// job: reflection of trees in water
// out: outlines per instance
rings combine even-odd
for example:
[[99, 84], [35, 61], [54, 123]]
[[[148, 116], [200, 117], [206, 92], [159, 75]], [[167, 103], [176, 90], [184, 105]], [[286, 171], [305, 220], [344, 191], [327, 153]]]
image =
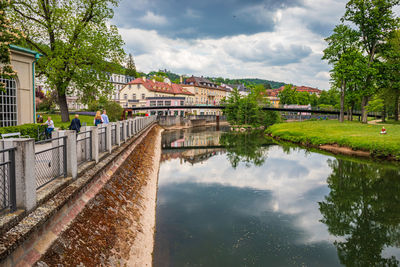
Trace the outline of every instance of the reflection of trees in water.
[[323, 217], [322, 222], [326, 224], [330, 233], [335, 236], [344, 238], [344, 241], [336, 241], [335, 243], [341, 263], [347, 266], [396, 266], [400, 263], [395, 257], [383, 258], [382, 251], [387, 247], [400, 247], [400, 170], [396, 168], [390, 168], [369, 164], [362, 164], [345, 160], [338, 159], [328, 162], [333, 171], [327, 181], [331, 190], [323, 202], [319, 203], [321, 213]]
[[247, 167], [251, 166], [252, 164], [256, 166], [261, 166], [265, 161], [267, 156], [265, 147], [262, 146], [266, 144], [266, 139], [262, 133], [253, 132], [247, 133], [228, 132], [222, 134], [220, 140], [220, 144], [225, 147], [227, 153], [227, 157], [231, 164], [233, 168], [236, 168], [239, 164], [241, 162], [245, 163]]

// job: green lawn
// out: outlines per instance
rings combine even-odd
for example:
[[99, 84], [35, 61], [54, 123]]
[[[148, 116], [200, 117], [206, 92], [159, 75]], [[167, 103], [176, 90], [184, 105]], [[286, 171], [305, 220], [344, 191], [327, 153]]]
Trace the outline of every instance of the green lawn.
[[[51, 116], [52, 120], [53, 120], [56, 128], [61, 128], [63, 125], [66, 130], [69, 127], [70, 123], [71, 122], [61, 122], [61, 115], [59, 114], [45, 114], [37, 113], [43, 116], [43, 120], [46, 121], [48, 116]], [[79, 118], [81, 122], [82, 126], [85, 121], [87, 125], [88, 126], [94, 126], [94, 121], [93, 123], [94, 118], [93, 116], [81, 115], [80, 114]], [[72, 120], [75, 116], [76, 115], [70, 115], [70, 120]]]
[[357, 122], [348, 122], [340, 123], [337, 121], [308, 121], [304, 122], [298, 122], [275, 124], [265, 131], [273, 136], [281, 139], [298, 143], [308, 143], [313, 145], [330, 144], [337, 144], [341, 146], [351, 147], [356, 150], [361, 150], [370, 151], [373, 155], [382, 156], [394, 156], [400, 159], [400, 125], [384, 125], [387, 130], [387, 135], [381, 135], [380, 132], [382, 125], [368, 125]]

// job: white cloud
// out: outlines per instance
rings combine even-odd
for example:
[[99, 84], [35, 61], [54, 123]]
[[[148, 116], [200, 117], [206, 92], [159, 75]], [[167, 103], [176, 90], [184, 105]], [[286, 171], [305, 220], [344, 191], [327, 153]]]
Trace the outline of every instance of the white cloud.
[[143, 23], [151, 25], [162, 25], [167, 24], [168, 21], [167, 18], [164, 17], [160, 15], [155, 14], [151, 11], [148, 11], [145, 16], [141, 17], [139, 20]]
[[[231, 78], [255, 77], [296, 84], [313, 86], [323, 89], [329, 89], [329, 67], [326, 62], [321, 60], [322, 52], [326, 45], [324, 37], [317, 33], [319, 28], [324, 29], [333, 27], [334, 23], [339, 23], [339, 18], [344, 14], [345, 0], [305, 0], [303, 7], [283, 8], [272, 14], [268, 11], [264, 14], [266, 19], [270, 16], [277, 23], [273, 32], [265, 32], [249, 35], [239, 35], [227, 37], [189, 40], [169, 37], [157, 31], [131, 28], [121, 28], [120, 31], [126, 43], [126, 50], [134, 54], [138, 69], [145, 72], [161, 68], [166, 68], [176, 73], [210, 76], [220, 76]], [[141, 19], [143, 22], [161, 25], [168, 22], [166, 18], [150, 11]], [[187, 16], [196, 17], [200, 15], [192, 10], [188, 9], [183, 13]], [[181, 31], [195, 32], [194, 28], [182, 28]]]

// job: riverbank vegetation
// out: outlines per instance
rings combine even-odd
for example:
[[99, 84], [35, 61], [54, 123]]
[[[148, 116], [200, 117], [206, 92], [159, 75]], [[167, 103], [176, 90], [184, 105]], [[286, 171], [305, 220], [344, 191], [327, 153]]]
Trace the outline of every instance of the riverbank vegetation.
[[228, 122], [232, 125], [248, 126], [259, 127], [259, 126], [268, 127], [273, 124], [279, 122], [280, 118], [279, 113], [272, 111], [263, 110], [262, 107], [265, 106], [266, 102], [262, 95], [261, 91], [256, 90], [252, 90], [250, 94], [246, 96], [240, 95], [238, 90], [234, 89], [229, 98], [221, 104], [225, 105], [224, 115], [226, 115]]
[[373, 156], [390, 157], [394, 157], [400, 160], [400, 125], [389, 125], [385, 127], [388, 130], [386, 135], [379, 134], [383, 125], [367, 125], [356, 122], [347, 122], [341, 123], [337, 121], [308, 121], [304, 122], [283, 123], [274, 125], [266, 130], [267, 133], [276, 138], [296, 143], [308, 144], [313, 146], [328, 145], [338, 145], [344, 147], [348, 147], [355, 150], [369, 151]]
[[398, 120], [399, 112], [400, 84], [400, 42], [399, 21], [392, 9], [399, 4], [399, 0], [387, 0], [377, 1], [373, 0], [359, 1], [350, 0], [346, 5], [346, 9], [340, 24], [335, 27], [331, 36], [326, 39], [328, 46], [324, 51], [323, 59], [327, 60], [332, 65], [331, 76], [332, 87], [340, 90], [340, 122], [344, 121], [344, 111], [346, 107], [353, 111], [357, 104], [361, 107], [363, 123], [367, 123], [367, 111], [381, 111], [385, 113], [388, 108], [394, 112], [394, 120]]

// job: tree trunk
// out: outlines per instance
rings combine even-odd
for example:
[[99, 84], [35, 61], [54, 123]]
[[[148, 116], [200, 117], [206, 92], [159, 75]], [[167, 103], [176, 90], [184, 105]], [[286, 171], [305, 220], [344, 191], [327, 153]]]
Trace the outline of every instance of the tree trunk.
[[381, 116], [382, 114], [382, 122], [386, 122], [386, 103], [384, 100], [384, 103], [382, 112]]
[[353, 103], [350, 107], [349, 118], [350, 121], [353, 121], [353, 115], [354, 105]]
[[342, 80], [341, 92], [340, 99], [340, 113], [339, 120], [342, 124], [344, 121], [344, 107], [345, 93], [346, 81]]
[[395, 99], [394, 114], [394, 119], [395, 121], [399, 121], [399, 104], [400, 90], [397, 90], [395, 95]]
[[362, 123], [368, 123], [368, 119], [366, 107], [368, 104], [369, 99], [368, 98], [367, 96], [363, 96], [362, 99], [361, 105], [362, 110], [362, 114], [361, 119]]
[[58, 97], [58, 102], [60, 109], [61, 114], [61, 118], [62, 122], [68, 122], [70, 121], [69, 116], [69, 112], [67, 103], [66, 96], [65, 94], [59, 94]]

